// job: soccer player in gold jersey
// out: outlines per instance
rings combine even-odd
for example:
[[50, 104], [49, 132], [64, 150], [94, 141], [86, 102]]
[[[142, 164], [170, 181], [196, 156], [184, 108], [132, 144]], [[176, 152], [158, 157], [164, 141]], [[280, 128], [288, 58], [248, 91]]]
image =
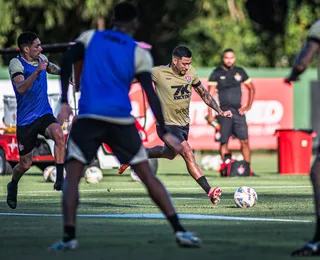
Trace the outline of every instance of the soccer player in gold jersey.
[[[209, 184], [200, 167], [196, 162], [194, 154], [188, 141], [189, 125], [190, 122], [189, 111], [192, 89], [196, 92], [208, 106], [215, 110], [220, 116], [227, 117], [232, 117], [231, 111], [222, 111], [215, 100], [202, 84], [195, 70], [191, 65], [192, 61], [192, 52], [185, 46], [177, 46], [173, 51], [172, 56], [172, 60], [170, 64], [163, 66], [154, 67], [152, 71], [152, 79], [155, 85], [155, 89], [160, 100], [164, 116], [165, 123], [170, 132], [178, 138], [181, 142], [183, 149], [180, 154], [185, 162], [189, 173], [204, 190], [213, 204], [218, 204], [220, 201], [219, 197], [222, 192], [220, 187], [213, 188]], [[158, 146], [147, 149], [148, 158], [166, 158], [172, 160], [178, 155], [163, 139], [165, 146]], [[121, 174], [130, 165], [121, 165], [119, 172]], [[162, 133], [157, 125], [157, 133], [161, 139]]]

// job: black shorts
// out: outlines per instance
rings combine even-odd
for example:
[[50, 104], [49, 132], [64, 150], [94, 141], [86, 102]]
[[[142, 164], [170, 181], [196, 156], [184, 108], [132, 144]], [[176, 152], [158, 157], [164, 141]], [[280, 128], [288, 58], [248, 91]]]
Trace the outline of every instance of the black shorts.
[[56, 118], [51, 114], [46, 114], [36, 120], [30, 124], [22, 126], [17, 126], [17, 138], [19, 151], [19, 155], [22, 156], [27, 154], [31, 152], [34, 148], [36, 144], [37, 140], [38, 134], [42, 135], [48, 138], [45, 134], [46, 129], [52, 124], [57, 122]]
[[218, 121], [221, 126], [221, 131], [220, 129], [221, 137], [218, 141], [223, 144], [227, 143], [230, 137], [232, 136], [239, 139], [240, 140], [248, 140], [248, 129], [245, 115], [240, 115], [238, 111], [236, 110], [232, 110], [233, 116], [232, 118], [229, 118], [218, 116]]
[[[170, 125], [166, 125], [166, 128], [169, 132], [180, 140], [180, 142], [187, 141], [188, 139], [189, 129], [189, 125], [184, 126]], [[156, 127], [157, 133], [160, 139], [165, 143], [163, 139], [162, 138], [162, 133], [160, 130], [158, 124]]]
[[67, 143], [67, 150], [66, 161], [73, 159], [75, 159], [85, 164], [89, 165], [96, 155], [99, 147], [104, 143], [108, 145], [121, 164], [128, 164], [133, 165], [148, 159], [145, 149], [142, 144], [139, 134], [134, 124], [125, 125], [112, 123], [102, 120], [87, 118], [81, 118], [73, 123]]

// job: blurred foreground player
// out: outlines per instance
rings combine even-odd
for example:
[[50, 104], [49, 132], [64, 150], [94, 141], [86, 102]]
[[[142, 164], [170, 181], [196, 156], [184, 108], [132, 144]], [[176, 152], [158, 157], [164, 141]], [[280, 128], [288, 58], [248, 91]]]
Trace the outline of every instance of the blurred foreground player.
[[182, 148], [178, 140], [165, 129], [164, 121], [160, 103], [152, 87], [151, 71], [153, 63], [152, 58], [149, 52], [139, 47], [131, 36], [138, 27], [138, 14], [135, 6], [126, 2], [115, 5], [113, 20], [113, 30], [98, 31], [94, 30], [84, 32], [77, 40], [77, 44], [71, 47], [63, 56], [61, 70], [62, 100], [61, 111], [57, 119], [64, 121], [70, 117], [71, 111], [67, 98], [68, 82], [72, 69], [72, 64], [80, 59], [84, 58], [81, 80], [81, 97], [79, 101], [79, 114], [72, 127], [68, 141], [66, 161], [67, 174], [63, 191], [63, 202], [64, 232], [62, 241], [52, 246], [48, 250], [68, 250], [77, 248], [78, 244], [76, 237], [76, 213], [79, 200], [79, 194], [78, 187], [85, 165], [90, 163], [102, 142], [107, 144], [121, 163], [129, 163], [145, 185], [150, 196], [166, 216], [174, 231], [176, 240], [179, 245], [185, 247], [200, 247], [200, 239], [188, 232], [182, 227], [165, 188], [153, 173], [149, 165], [146, 153], [134, 124], [134, 119], [131, 115], [131, 104], [128, 96], [131, 83], [134, 77], [140, 82], [146, 93], [163, 134], [163, 138], [178, 153]]
[[[312, 183], [314, 191], [315, 212], [316, 218], [316, 230], [313, 239], [309, 242], [303, 247], [292, 252], [292, 256], [307, 256], [320, 255], [320, 147], [319, 145], [316, 158], [311, 169], [310, 176]], [[313, 24], [308, 34], [306, 43], [305, 43], [297, 57], [294, 63], [290, 74], [285, 80], [285, 82], [290, 83], [294, 81], [298, 80], [298, 76], [306, 70], [307, 66], [312, 60], [319, 52], [320, 48], [320, 20], [319, 20]]]

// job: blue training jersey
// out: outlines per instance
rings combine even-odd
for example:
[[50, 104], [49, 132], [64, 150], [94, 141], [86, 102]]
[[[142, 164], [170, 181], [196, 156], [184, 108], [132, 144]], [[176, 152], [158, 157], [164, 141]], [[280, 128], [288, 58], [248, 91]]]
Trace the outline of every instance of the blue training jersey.
[[[128, 94], [132, 80], [137, 72], [146, 71], [151, 71], [152, 65], [152, 59], [150, 53], [138, 47], [133, 38], [121, 32], [109, 30], [101, 31], [95, 31], [91, 30], [83, 33], [77, 40], [85, 44], [85, 52], [80, 85], [81, 96], [79, 102], [79, 116], [110, 118], [132, 118], [130, 113], [132, 108]], [[148, 65], [142, 60], [149, 60]], [[143, 56], [138, 53], [148, 53]], [[142, 66], [143, 62], [146, 65]]]
[[[16, 98], [17, 102], [17, 126], [21, 126], [30, 124], [40, 117], [46, 114], [53, 114], [52, 109], [49, 103], [47, 92], [47, 75], [45, 70], [40, 72], [30, 88], [23, 94], [20, 94], [12, 81], [12, 83]], [[17, 58], [21, 63], [24, 69], [23, 73], [25, 80], [36, 70], [37, 66], [34, 66], [25, 61], [24, 59], [19, 56]], [[40, 58], [41, 62], [43, 60]]]

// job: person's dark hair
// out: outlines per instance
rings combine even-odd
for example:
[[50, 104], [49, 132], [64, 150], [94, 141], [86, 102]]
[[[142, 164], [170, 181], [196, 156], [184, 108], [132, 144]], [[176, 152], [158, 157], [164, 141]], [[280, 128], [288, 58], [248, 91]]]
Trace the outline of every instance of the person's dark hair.
[[223, 57], [225, 53], [230, 52], [235, 53], [233, 49], [232, 48], [228, 48], [224, 50], [222, 54], [222, 58]]
[[176, 58], [182, 59], [183, 57], [190, 58], [192, 57], [192, 53], [190, 49], [188, 47], [180, 45], [181, 46], [178, 46], [173, 50], [172, 55], [174, 57], [178, 57]]
[[113, 10], [113, 22], [127, 23], [135, 19], [136, 18], [138, 18], [138, 12], [137, 8], [134, 4], [127, 2], [123, 2], [116, 4]]
[[23, 49], [23, 47], [27, 46], [31, 46], [34, 40], [35, 40], [39, 37], [34, 33], [30, 32], [24, 32], [20, 34], [17, 40], [17, 44], [21, 52]]

